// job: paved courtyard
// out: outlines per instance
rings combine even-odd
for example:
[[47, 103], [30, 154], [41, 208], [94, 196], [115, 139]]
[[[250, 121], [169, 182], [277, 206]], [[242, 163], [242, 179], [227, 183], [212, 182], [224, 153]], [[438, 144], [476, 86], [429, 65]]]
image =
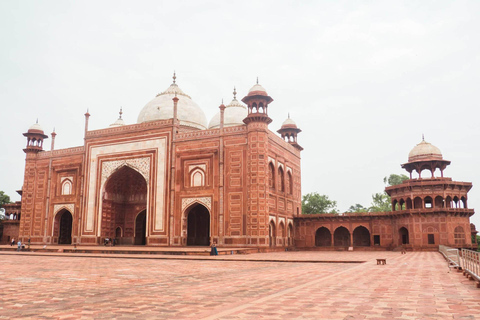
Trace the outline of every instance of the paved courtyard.
[[[480, 319], [480, 289], [453, 269], [450, 273], [442, 256], [435, 252], [410, 252], [405, 255], [395, 252], [291, 252], [194, 258], [129, 256], [117, 257], [96, 255], [74, 256], [62, 254], [36, 255], [12, 252], [0, 252], [0, 319], [30, 318], [49, 319], [296, 319]], [[317, 261], [367, 261], [363, 263], [313, 263]], [[376, 265], [375, 258], [387, 258], [387, 265]]]

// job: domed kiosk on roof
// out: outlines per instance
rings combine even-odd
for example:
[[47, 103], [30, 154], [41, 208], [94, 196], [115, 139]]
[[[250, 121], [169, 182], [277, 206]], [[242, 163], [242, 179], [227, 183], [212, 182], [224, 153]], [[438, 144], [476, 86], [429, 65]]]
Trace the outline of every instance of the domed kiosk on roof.
[[207, 128], [207, 120], [203, 111], [191, 98], [191, 97], [183, 92], [176, 83], [176, 77], [174, 73], [173, 79], [173, 83], [163, 92], [158, 95], [144, 106], [138, 117], [137, 122], [140, 123], [173, 118], [173, 103], [172, 99], [177, 96], [178, 100], [178, 112], [177, 116], [181, 126], [189, 127], [202, 130]]
[[280, 134], [283, 139], [292, 145], [300, 150], [304, 150], [303, 149], [297, 142], [297, 136], [302, 130], [298, 128], [294, 120], [290, 118], [289, 114], [288, 117], [283, 123], [281, 127], [277, 132]]
[[27, 145], [25, 149], [24, 150], [25, 152], [29, 151], [38, 152], [43, 150], [43, 140], [48, 138], [48, 136], [44, 134], [43, 128], [42, 128], [39, 123], [37, 118], [37, 122], [30, 126], [27, 132], [22, 134], [27, 138]]
[[434, 174], [436, 169], [440, 169], [441, 177], [443, 177], [443, 171], [451, 162], [447, 160], [444, 160], [440, 149], [436, 147], [430, 143], [426, 142], [422, 136], [422, 141], [413, 148], [410, 152], [408, 158], [408, 162], [401, 166], [410, 173], [410, 180], [412, 177], [412, 172], [416, 171], [421, 179], [422, 170], [429, 170], [431, 173], [431, 178], [434, 178]]
[[[229, 126], [233, 126], [244, 125], [243, 119], [248, 115], [246, 106], [239, 102], [236, 98], [236, 90], [235, 87], [233, 92], [234, 96], [233, 100], [225, 107], [224, 116], [224, 125], [225, 127]], [[209, 124], [209, 129], [214, 129], [220, 127], [220, 112], [218, 112], [211, 120]]]
[[122, 108], [120, 108], [119, 114], [119, 118], [113, 123], [109, 126], [111, 127], [115, 127], [124, 126], [125, 124], [124, 120], [122, 118], [122, 113], [123, 115]]

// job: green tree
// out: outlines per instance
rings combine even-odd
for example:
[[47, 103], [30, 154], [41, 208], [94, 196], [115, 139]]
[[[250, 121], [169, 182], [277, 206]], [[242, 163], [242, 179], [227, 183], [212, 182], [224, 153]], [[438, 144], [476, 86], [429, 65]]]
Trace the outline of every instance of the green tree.
[[302, 213], [305, 214], [331, 213], [338, 213], [336, 208], [337, 202], [329, 199], [328, 195], [321, 195], [316, 192], [312, 192], [302, 196]]
[[369, 212], [383, 212], [392, 211], [391, 204], [391, 198], [384, 192], [380, 192], [382, 193], [376, 193], [372, 195], [372, 201], [371, 205], [368, 209]]
[[3, 206], [5, 204], [11, 203], [10, 199], [11, 198], [2, 191], [0, 191], [0, 206]]
[[367, 212], [368, 210], [368, 208], [366, 208], [361, 205], [357, 203], [357, 204], [350, 206], [350, 207], [347, 212], [353, 213], [356, 212]]
[[391, 186], [398, 185], [409, 179], [409, 177], [403, 174], [398, 175], [396, 174], [391, 174], [387, 177], [384, 177], [384, 183], [388, 185], [386, 186]]

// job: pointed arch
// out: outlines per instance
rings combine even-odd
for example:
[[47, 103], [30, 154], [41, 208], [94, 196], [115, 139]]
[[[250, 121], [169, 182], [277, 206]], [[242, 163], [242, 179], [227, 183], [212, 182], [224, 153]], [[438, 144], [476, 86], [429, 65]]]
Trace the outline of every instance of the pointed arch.
[[269, 184], [270, 188], [276, 189], [275, 188], [275, 180], [276, 182], [275, 175], [275, 167], [272, 161], [270, 161], [268, 167], [268, 172]]
[[190, 171], [190, 186], [193, 187], [200, 187], [205, 186], [205, 171], [198, 167], [196, 167]]
[[349, 230], [345, 227], [341, 226], [337, 228], [336, 228], [334, 232], [334, 246], [349, 247], [351, 244], [351, 236]]
[[332, 238], [330, 230], [326, 227], [322, 226], [316, 230], [315, 237], [315, 246], [320, 247], [330, 247], [331, 245]]
[[69, 179], [64, 179], [61, 186], [61, 194], [64, 195], [70, 195], [72, 194], [73, 184], [71, 180]]
[[207, 207], [202, 204], [198, 202], [194, 202], [185, 210], [186, 218], [186, 236], [187, 234], [186, 244], [190, 246], [209, 246], [211, 237], [211, 216], [210, 212]]
[[285, 180], [284, 171], [282, 167], [280, 165], [278, 169], [279, 191], [281, 192], [285, 192]]

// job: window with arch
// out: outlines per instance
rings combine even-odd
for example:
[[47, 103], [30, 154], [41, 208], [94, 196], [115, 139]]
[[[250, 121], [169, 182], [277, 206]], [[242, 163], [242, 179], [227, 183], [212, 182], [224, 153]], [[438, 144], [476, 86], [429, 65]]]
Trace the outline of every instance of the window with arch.
[[289, 194], [293, 194], [293, 178], [291, 172], [292, 171], [287, 171], [287, 189], [288, 187], [287, 192]]
[[268, 166], [268, 170], [269, 186], [271, 188], [275, 188], [275, 168], [273, 163], [271, 161]]
[[195, 168], [197, 169], [192, 170], [190, 174], [190, 186], [193, 187], [198, 187], [205, 186], [205, 174], [203, 170], [199, 168]]
[[278, 171], [279, 185], [279, 191], [284, 192], [285, 192], [285, 179], [284, 172], [282, 167], [279, 167]]
[[71, 195], [72, 193], [72, 184], [71, 180], [67, 179], [65, 179], [62, 183], [61, 190], [61, 194], [64, 195]]

